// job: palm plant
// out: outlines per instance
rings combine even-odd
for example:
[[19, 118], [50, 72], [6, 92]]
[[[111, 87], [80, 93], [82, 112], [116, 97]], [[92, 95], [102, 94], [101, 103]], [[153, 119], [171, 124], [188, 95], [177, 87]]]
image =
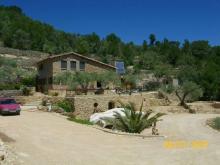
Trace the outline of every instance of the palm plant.
[[[141, 133], [144, 129], [149, 128], [154, 124], [156, 124], [161, 116], [166, 115], [163, 113], [158, 113], [154, 115], [152, 115], [152, 110], [147, 111], [146, 113], [142, 112], [143, 106], [143, 100], [139, 110], [139, 112], [137, 109], [134, 104], [135, 103], [129, 102], [128, 104], [120, 103], [124, 109], [122, 114], [117, 112], [116, 111], [114, 115], [115, 119], [112, 122], [113, 128], [124, 132], [135, 133]], [[109, 123], [109, 119], [105, 120]]]

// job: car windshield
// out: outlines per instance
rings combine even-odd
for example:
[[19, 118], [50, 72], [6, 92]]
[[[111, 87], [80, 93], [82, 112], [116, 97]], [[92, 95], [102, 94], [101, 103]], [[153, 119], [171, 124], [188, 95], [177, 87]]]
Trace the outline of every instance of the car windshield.
[[14, 99], [8, 99], [4, 100], [0, 100], [0, 104], [15, 104], [16, 103]]

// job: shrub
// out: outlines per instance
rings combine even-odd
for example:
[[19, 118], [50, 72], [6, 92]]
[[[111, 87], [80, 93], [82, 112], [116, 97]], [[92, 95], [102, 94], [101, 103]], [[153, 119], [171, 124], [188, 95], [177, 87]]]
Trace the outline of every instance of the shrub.
[[160, 85], [160, 83], [156, 81], [152, 81], [148, 82], [145, 84], [144, 85], [145, 90], [150, 91], [154, 91], [158, 89], [159, 89]]
[[20, 82], [24, 85], [29, 86], [35, 86], [36, 79], [34, 74], [33, 76], [30, 76], [22, 78], [22, 82]]
[[66, 112], [73, 112], [74, 110], [74, 108], [70, 102], [66, 100], [64, 100], [59, 102], [58, 101], [57, 106], [58, 106], [64, 110]]
[[214, 129], [220, 130], [220, 117], [217, 117], [213, 119], [211, 125]]
[[27, 86], [23, 86], [21, 87], [22, 93], [24, 96], [29, 96], [31, 92], [30, 88], [26, 87]]

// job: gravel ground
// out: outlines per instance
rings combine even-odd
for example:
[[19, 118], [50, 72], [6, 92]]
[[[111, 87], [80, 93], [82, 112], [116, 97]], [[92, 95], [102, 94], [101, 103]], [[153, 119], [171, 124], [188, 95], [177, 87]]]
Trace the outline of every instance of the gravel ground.
[[[159, 131], [162, 135], [166, 135], [168, 138], [147, 138], [143, 139], [138, 137], [123, 136], [105, 133], [91, 127], [71, 122], [64, 117], [57, 114], [37, 111], [23, 111], [20, 116], [0, 116], [0, 131], [15, 141], [7, 143], [20, 158], [13, 164], [34, 165], [94, 165], [114, 165], [118, 164], [123, 165], [205, 165], [220, 165], [220, 133], [214, 130], [205, 124], [207, 119], [220, 115], [208, 114], [177, 114], [164, 116], [162, 121], [158, 124]], [[199, 146], [192, 146], [196, 141]], [[180, 142], [185, 144], [180, 146]]]
[[[9, 146], [6, 144], [0, 139], [0, 161], [0, 165], [19, 165], [19, 161], [20, 162], [17, 155], [14, 150], [15, 149], [13, 149]], [[1, 132], [0, 134], [0, 138], [1, 138], [2, 134]]]

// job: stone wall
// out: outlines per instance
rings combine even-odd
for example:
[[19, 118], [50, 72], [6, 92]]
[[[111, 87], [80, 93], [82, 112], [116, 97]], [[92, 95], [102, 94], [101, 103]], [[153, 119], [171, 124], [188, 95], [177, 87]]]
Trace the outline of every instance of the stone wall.
[[18, 96], [22, 95], [22, 91], [20, 90], [4, 90], [0, 91], [0, 97], [7, 97]]
[[0, 47], [0, 53], [3, 54], [9, 54], [14, 55], [19, 57], [20, 56], [35, 57], [40, 58], [38, 59], [45, 57], [47, 57], [49, 54], [37, 51], [27, 50], [22, 50], [16, 49], [5, 47]]
[[90, 96], [86, 95], [82, 96], [75, 96], [74, 99], [75, 115], [80, 118], [87, 119], [90, 117], [94, 110], [94, 104], [98, 102], [98, 110], [100, 111], [104, 111], [108, 110], [111, 103], [115, 104], [115, 107], [119, 106], [118, 100], [119, 102], [119, 100], [125, 103], [130, 102], [134, 102], [138, 109], [140, 107], [142, 100], [144, 105], [144, 106], [143, 110], [147, 110], [150, 106], [158, 106], [169, 105], [169, 101], [168, 100], [164, 98], [160, 98], [157, 92], [150, 92], [148, 93], [144, 93], [138, 94], [140, 93], [129, 95], [96, 95]]

